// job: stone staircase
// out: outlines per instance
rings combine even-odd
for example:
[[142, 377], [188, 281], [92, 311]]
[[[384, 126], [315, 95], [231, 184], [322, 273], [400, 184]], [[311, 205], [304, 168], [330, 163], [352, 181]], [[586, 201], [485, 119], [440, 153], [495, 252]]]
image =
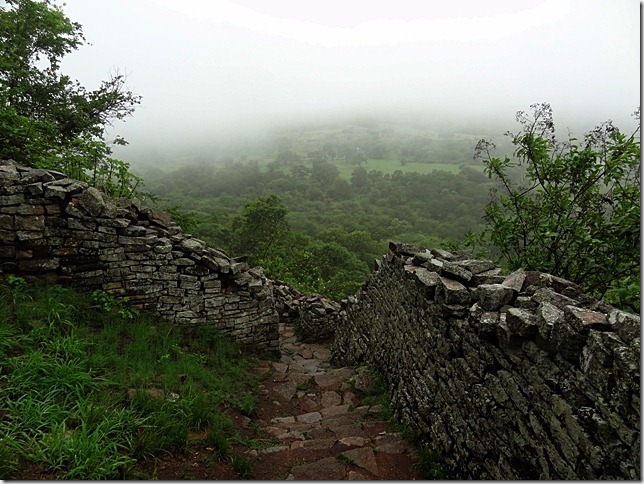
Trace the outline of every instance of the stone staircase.
[[423, 479], [415, 464], [416, 456], [415, 448], [398, 433], [392, 432], [390, 423], [383, 418], [381, 405], [363, 405], [358, 395], [370, 385], [370, 377], [366, 369], [333, 368], [330, 362], [331, 352], [325, 344], [307, 344], [298, 341], [292, 324], [279, 323], [281, 358], [279, 362], [260, 361], [256, 371], [266, 376], [260, 388], [262, 398], [253, 425], [261, 427], [263, 433], [274, 438], [278, 444], [268, 448], [248, 451], [253, 460], [253, 479], [322, 480], [402, 480]]

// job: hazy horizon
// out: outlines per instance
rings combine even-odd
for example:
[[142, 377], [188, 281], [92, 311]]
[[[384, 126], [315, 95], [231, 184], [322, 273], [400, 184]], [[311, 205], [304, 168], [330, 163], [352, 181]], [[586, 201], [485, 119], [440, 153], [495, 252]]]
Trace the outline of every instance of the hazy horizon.
[[111, 133], [123, 135], [131, 144], [118, 154], [128, 162], [147, 149], [166, 150], [264, 135], [274, 127], [346, 119], [359, 116], [422, 118], [441, 124], [480, 124], [481, 128], [514, 129], [514, 113], [540, 101], [551, 103], [558, 126], [585, 130], [609, 118], [618, 125], [635, 124], [630, 117], [640, 102], [640, 4], [634, 0], [538, 0], [477, 2], [461, 0], [448, 3], [433, 1], [326, 1], [322, 3], [287, 0], [187, 0], [179, 2], [174, 0], [67, 0], [63, 10], [72, 20], [80, 23], [89, 43], [65, 58], [61, 70], [92, 89], [116, 69], [127, 74], [129, 88], [144, 98], [131, 119], [117, 123]]

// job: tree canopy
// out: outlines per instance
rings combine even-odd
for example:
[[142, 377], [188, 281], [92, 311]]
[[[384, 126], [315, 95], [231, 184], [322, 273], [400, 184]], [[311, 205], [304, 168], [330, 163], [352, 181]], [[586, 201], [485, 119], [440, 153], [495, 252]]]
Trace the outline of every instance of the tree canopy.
[[125, 88], [125, 75], [114, 73], [96, 89], [89, 90], [60, 71], [60, 63], [63, 57], [86, 43], [80, 24], [71, 21], [60, 8], [49, 0], [6, 0], [0, 8], [0, 158], [11, 159], [28, 166], [58, 169], [72, 177], [84, 180], [117, 196], [129, 195], [141, 180], [129, 172], [129, 164], [111, 157], [113, 145], [126, 144], [125, 140], [117, 136], [112, 142], [105, 141], [106, 131], [114, 120], [120, 120], [132, 114], [136, 105], [140, 103], [140, 97]]

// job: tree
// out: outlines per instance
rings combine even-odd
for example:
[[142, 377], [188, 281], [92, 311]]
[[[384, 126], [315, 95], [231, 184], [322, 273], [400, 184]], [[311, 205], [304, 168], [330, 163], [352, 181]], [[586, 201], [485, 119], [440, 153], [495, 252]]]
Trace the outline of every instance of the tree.
[[259, 264], [264, 264], [269, 257], [271, 252], [284, 238], [288, 232], [288, 224], [285, 219], [288, 209], [277, 195], [272, 194], [266, 197], [259, 197], [255, 200], [247, 203], [242, 210], [241, 216], [236, 218], [233, 222], [234, 249], [238, 253], [248, 255], [252, 263]]
[[[597, 296], [621, 294], [621, 303], [639, 311], [640, 225], [640, 160], [639, 125], [629, 136], [623, 133], [609, 121], [603, 123], [579, 140], [570, 136], [565, 142], [557, 141], [551, 107], [546, 103], [531, 105], [531, 115], [519, 110], [516, 118], [521, 127], [517, 134], [507, 133], [516, 147], [513, 159], [492, 157], [493, 143], [484, 139], [478, 142], [475, 157], [483, 161], [487, 175], [498, 182], [485, 211], [487, 226], [482, 238], [493, 244], [510, 267], [544, 271], [576, 282], [588, 292]], [[517, 169], [523, 170], [519, 180], [511, 172]], [[639, 108], [635, 115], [639, 121]]]
[[0, 158], [10, 158], [29, 166], [58, 169], [73, 177], [85, 180], [117, 196], [129, 195], [141, 180], [130, 173], [128, 163], [110, 157], [113, 145], [125, 145], [126, 141], [119, 137], [110, 142], [105, 141], [107, 127], [115, 120], [120, 120], [132, 114], [141, 98], [125, 88], [125, 75], [115, 73], [96, 90], [89, 90], [59, 71], [61, 59], [85, 43], [82, 26], [68, 19], [60, 8], [48, 0], [6, 0], [0, 11]]
[[321, 162], [312, 164], [311, 174], [311, 178], [317, 182], [322, 185], [330, 185], [339, 175], [339, 169], [334, 165], [328, 162]]

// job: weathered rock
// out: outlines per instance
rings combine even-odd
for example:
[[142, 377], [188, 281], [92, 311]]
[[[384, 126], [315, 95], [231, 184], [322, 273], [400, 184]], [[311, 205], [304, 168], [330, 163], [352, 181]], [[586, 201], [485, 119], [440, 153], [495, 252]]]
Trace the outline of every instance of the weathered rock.
[[564, 320], [569, 323], [574, 330], [582, 334], [586, 334], [592, 329], [602, 331], [608, 331], [610, 327], [606, 318], [606, 315], [598, 312], [583, 309], [572, 306], [564, 306]]
[[[504, 278], [496, 268], [473, 275], [469, 281], [447, 270], [459, 265], [472, 273], [486, 266], [475, 268], [461, 252], [445, 259], [430, 251], [442, 265], [433, 295], [422, 282], [423, 270], [430, 268], [432, 259], [418, 266], [427, 257], [425, 249], [419, 257], [407, 250], [384, 257], [377, 273], [372, 274], [355, 297], [348, 299], [343, 309], [347, 316], [337, 325], [332, 353], [337, 364], [372, 364], [386, 377], [391, 393], [391, 406], [397, 416], [421, 431], [452, 476], [462, 479], [629, 479], [640, 476], [639, 444], [632, 445], [640, 431], [639, 366], [639, 318], [635, 315], [623, 315], [579, 292], [578, 287], [569, 281], [530, 271], [518, 271]], [[348, 425], [331, 428], [339, 439], [361, 436], [367, 427], [366, 422], [361, 429]], [[383, 443], [375, 447], [381, 453], [401, 451], [393, 443]]]
[[379, 475], [377, 464], [373, 450], [370, 448], [364, 447], [343, 452], [341, 455], [345, 456], [351, 463], [366, 470], [376, 477], [380, 476]]
[[438, 248], [434, 248], [430, 250], [432, 254], [441, 259], [443, 259], [447, 261], [454, 259], [454, 254], [446, 250]]
[[495, 264], [491, 260], [475, 259], [466, 259], [457, 261], [456, 264], [466, 269], [473, 274], [478, 274], [495, 269]]
[[631, 343], [637, 338], [639, 338], [641, 333], [641, 322], [639, 316], [615, 309], [610, 312], [608, 316], [608, 322], [620, 338], [626, 343]]
[[460, 266], [460, 262], [445, 262], [442, 267], [441, 274], [449, 276], [465, 282], [469, 281], [473, 278], [473, 273], [469, 270], [461, 265]]
[[466, 305], [469, 304], [471, 296], [469, 291], [464, 285], [457, 281], [443, 277], [439, 277], [436, 293], [436, 298], [449, 305], [454, 304]]
[[540, 304], [546, 302], [551, 304], [562, 310], [563, 310], [565, 306], [571, 305], [574, 306], [577, 302], [575, 300], [563, 295], [556, 292], [549, 288], [541, 288], [536, 291], [532, 297], [534, 301]]
[[79, 194], [78, 199], [81, 205], [87, 212], [87, 213], [93, 217], [97, 217], [103, 214], [106, 210], [106, 204], [99, 190], [93, 187], [90, 187]]
[[538, 333], [537, 318], [532, 312], [516, 308], [510, 308], [507, 313], [506, 321], [511, 332], [525, 338], [532, 338]]
[[512, 289], [517, 292], [521, 292], [524, 283], [526, 279], [526, 272], [522, 269], [518, 269], [506, 277], [503, 282], [502, 285]]
[[510, 302], [516, 293], [515, 289], [506, 286], [502, 284], [483, 284], [478, 286], [477, 294], [479, 304], [483, 310], [490, 311], [498, 310], [499, 309]]
[[[247, 271], [234, 280], [230, 275], [231, 265], [223, 252], [210, 248], [209, 252], [223, 258], [204, 260], [199, 252], [206, 249], [202, 242], [184, 235], [171, 221], [168, 215], [143, 209], [137, 200], [114, 201], [97, 189], [49, 170], [36, 170], [7, 162], [3, 166], [0, 188], [0, 267], [13, 269], [35, 277], [51, 277], [53, 281], [93, 290], [118, 290], [117, 297], [128, 297], [138, 308], [154, 312], [187, 328], [202, 324], [208, 324], [244, 343], [269, 352], [275, 351], [278, 345], [277, 316], [273, 311], [271, 288], [261, 271]], [[237, 262], [236, 269], [244, 269], [243, 263]]]
[[333, 457], [331, 457], [308, 464], [304, 464], [295, 467], [291, 470], [295, 480], [317, 480], [321, 479], [328, 480], [338, 480], [344, 478], [345, 474], [345, 466]]
[[538, 330], [542, 338], [546, 340], [550, 337], [550, 333], [553, 327], [561, 321], [563, 320], [563, 311], [548, 302], [544, 302], [539, 305], [536, 313]]

